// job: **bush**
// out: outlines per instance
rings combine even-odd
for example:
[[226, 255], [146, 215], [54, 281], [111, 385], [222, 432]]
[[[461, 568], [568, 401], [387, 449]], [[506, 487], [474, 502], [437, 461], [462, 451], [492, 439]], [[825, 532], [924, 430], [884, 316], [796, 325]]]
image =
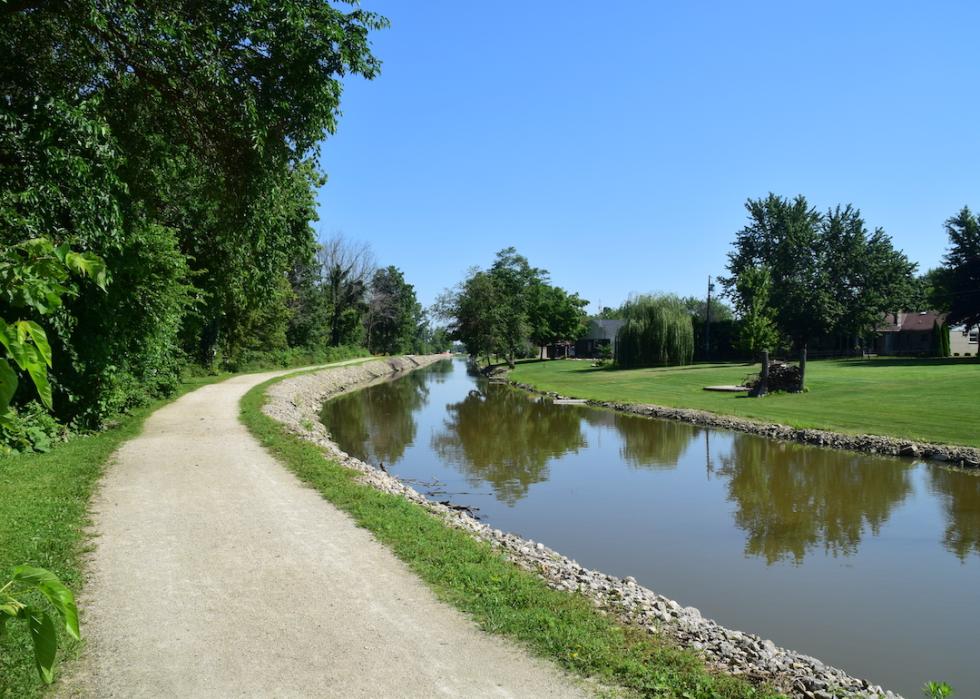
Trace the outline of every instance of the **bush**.
[[11, 408], [11, 418], [7, 424], [0, 423], [0, 454], [11, 453], [47, 452], [54, 442], [66, 439], [69, 431], [58, 422], [44, 406], [34, 400], [18, 408]]
[[345, 346], [338, 347], [314, 348], [300, 347], [269, 351], [251, 351], [243, 352], [233, 360], [222, 361], [220, 369], [235, 372], [245, 372], [267, 370], [273, 368], [291, 368], [336, 362], [370, 355], [363, 347]]

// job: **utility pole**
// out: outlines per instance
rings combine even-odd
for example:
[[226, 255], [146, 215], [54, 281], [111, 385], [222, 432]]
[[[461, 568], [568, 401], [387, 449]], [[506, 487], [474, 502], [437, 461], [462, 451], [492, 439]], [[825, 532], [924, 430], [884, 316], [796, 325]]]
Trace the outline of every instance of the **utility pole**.
[[705, 312], [705, 330], [704, 334], [705, 338], [705, 361], [709, 361], [710, 343], [710, 310], [711, 294], [714, 285], [713, 285], [710, 274], [708, 277], [707, 296]]

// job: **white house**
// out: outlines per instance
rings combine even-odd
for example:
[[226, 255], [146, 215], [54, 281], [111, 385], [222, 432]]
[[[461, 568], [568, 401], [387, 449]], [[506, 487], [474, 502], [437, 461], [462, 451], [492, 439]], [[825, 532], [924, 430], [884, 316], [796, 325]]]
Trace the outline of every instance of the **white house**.
[[980, 332], [976, 326], [969, 328], [963, 325], [950, 327], [950, 352], [952, 356], [976, 356], [978, 352], [978, 336], [980, 336]]

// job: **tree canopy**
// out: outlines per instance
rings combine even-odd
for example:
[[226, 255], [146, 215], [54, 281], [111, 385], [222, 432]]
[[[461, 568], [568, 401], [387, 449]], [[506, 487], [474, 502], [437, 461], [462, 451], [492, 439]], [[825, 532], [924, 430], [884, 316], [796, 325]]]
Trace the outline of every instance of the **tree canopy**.
[[492, 354], [499, 354], [512, 364], [517, 357], [528, 355], [533, 349], [556, 341], [577, 339], [584, 325], [586, 301], [575, 294], [550, 284], [547, 271], [531, 267], [527, 259], [510, 246], [498, 252], [492, 265], [486, 270], [472, 268], [466, 279], [455, 288], [443, 293], [436, 305], [436, 313], [449, 321], [449, 337], [463, 343], [471, 356], [483, 357], [489, 362]]
[[885, 313], [905, 307], [913, 294], [915, 265], [900, 251], [896, 250], [887, 234], [880, 227], [869, 234], [859, 210], [850, 205], [834, 207], [822, 215], [800, 195], [792, 200], [770, 193], [766, 198], [746, 201], [749, 222], [736, 236], [727, 266], [729, 275], [720, 280], [738, 308], [751, 307], [751, 299], [744, 298], [738, 284], [739, 277], [750, 268], [765, 267], [770, 275], [770, 302], [776, 327], [799, 347], [805, 347], [809, 341], [832, 335], [863, 336], [873, 331]]
[[946, 271], [944, 277], [945, 287], [949, 300], [949, 313], [948, 322], [952, 324], [962, 323], [968, 326], [980, 325], [980, 219], [965, 206], [958, 214], [948, 219], [945, 225], [950, 245], [944, 259]]
[[[350, 2], [325, 3], [318, 0], [278, 0], [271, 3], [124, 1], [54, 3], [26, 0], [0, 6], [0, 247], [41, 239], [103, 258], [114, 282], [105, 291], [85, 284], [45, 321], [52, 335], [54, 405], [61, 419], [94, 426], [109, 416], [173, 388], [183, 361], [232, 362], [253, 351], [286, 349], [297, 336], [290, 317], [300, 311], [296, 270], [309, 263], [315, 252], [315, 189], [323, 182], [317, 143], [337, 128], [344, 76], [376, 77], [381, 65], [370, 49], [369, 33], [385, 26], [387, 20]], [[9, 307], [0, 299], [0, 316], [8, 316]]]

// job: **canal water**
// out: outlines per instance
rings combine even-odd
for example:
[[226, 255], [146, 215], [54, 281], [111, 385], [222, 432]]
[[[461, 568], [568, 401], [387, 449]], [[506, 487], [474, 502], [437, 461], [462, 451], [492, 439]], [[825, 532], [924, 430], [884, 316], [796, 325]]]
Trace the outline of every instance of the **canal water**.
[[397, 379], [336, 398], [323, 406], [322, 419], [341, 448], [363, 460], [384, 467], [430, 497], [472, 507], [487, 524], [542, 542], [588, 567], [623, 577], [631, 574], [642, 584], [728, 626], [759, 635], [914, 698], [928, 679], [952, 684], [960, 697], [980, 696], [980, 477], [940, 466], [773, 441], [750, 435], [552, 402], [468, 375], [462, 360], [448, 360]]

